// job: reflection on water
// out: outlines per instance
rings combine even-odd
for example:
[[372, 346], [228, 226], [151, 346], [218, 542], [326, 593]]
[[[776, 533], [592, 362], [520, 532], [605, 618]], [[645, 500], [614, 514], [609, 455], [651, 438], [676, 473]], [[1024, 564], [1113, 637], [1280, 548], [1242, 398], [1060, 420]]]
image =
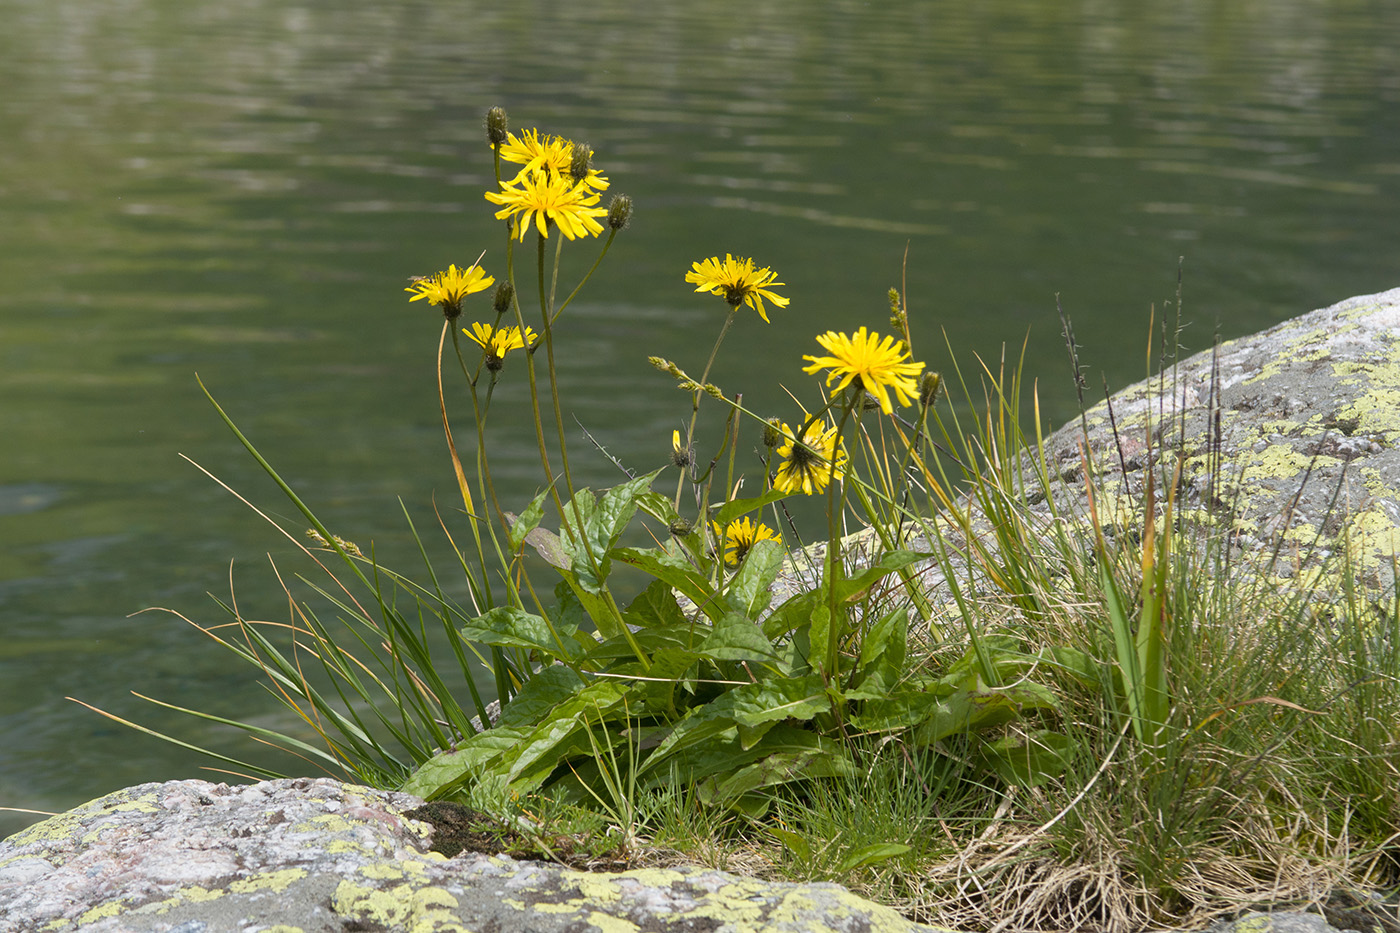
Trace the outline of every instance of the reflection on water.
[[[430, 371], [438, 323], [403, 300], [404, 277], [475, 258], [500, 274], [501, 236], [479, 192], [492, 171], [479, 126], [485, 108], [501, 102], [518, 122], [591, 141], [601, 167], [639, 206], [634, 225], [563, 325], [562, 377], [578, 418], [609, 450], [640, 470], [661, 464], [684, 402], [644, 362], [649, 353], [696, 364], [719, 324], [713, 305], [681, 282], [691, 260], [719, 252], [753, 255], [780, 273], [793, 304], [772, 323], [740, 320], [715, 379], [760, 411], [787, 414], [791, 404], [773, 379], [809, 392], [797, 362], [821, 329], [882, 324], [885, 289], [906, 279], [921, 356], [946, 367], [942, 330], [960, 351], [991, 354], [1031, 333], [1026, 363], [1057, 423], [1073, 410], [1053, 312], [1056, 293], [1074, 318], [1086, 359], [1115, 387], [1144, 373], [1148, 306], [1174, 314], [1177, 259], [1184, 256], [1184, 342], [1193, 350], [1343, 297], [1397, 285], [1393, 217], [1400, 216], [1400, 50], [1400, 11], [1387, 4], [1278, 0], [1265, 4], [1083, 2], [681, 4], [176, 3], [172, 0], [0, 0], [0, 408], [0, 805], [59, 809], [124, 783], [196, 774], [197, 761], [63, 701], [70, 694], [190, 737], [199, 730], [130, 699], [127, 690], [287, 725], [247, 673], [177, 618], [133, 611], [159, 604], [219, 622], [203, 592], [229, 593], [230, 569], [245, 611], [285, 618], [265, 555], [295, 564], [288, 544], [176, 454], [183, 452], [297, 527], [274, 490], [217, 424], [194, 372], [341, 534], [411, 563], [398, 496], [422, 528], [433, 529], [432, 500], [451, 501]], [[497, 472], [521, 501], [536, 488], [528, 425], [504, 417], [494, 426]], [[612, 467], [580, 447], [584, 482], [610, 482]], [[568, 251], [566, 278], [592, 260], [587, 246]], [[505, 384], [496, 411], [520, 404], [520, 386]], [[217, 731], [208, 740], [256, 756]]]

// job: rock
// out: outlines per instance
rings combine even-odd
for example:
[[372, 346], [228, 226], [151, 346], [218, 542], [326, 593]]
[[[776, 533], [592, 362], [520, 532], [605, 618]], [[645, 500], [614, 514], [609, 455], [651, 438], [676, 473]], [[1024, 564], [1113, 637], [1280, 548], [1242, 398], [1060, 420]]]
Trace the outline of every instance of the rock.
[[[1122, 390], [1047, 436], [1038, 455], [1026, 454], [1021, 462], [1032, 501], [1023, 514], [1035, 535], [1050, 535], [1055, 522], [1073, 522], [1070, 537], [1092, 542], [1083, 465], [1086, 451], [1094, 474], [1095, 506], [1108, 535], [1140, 533], [1145, 476], [1152, 472], [1159, 509], [1166, 496], [1162, 477], [1171, 476], [1180, 455], [1181, 471], [1176, 491], [1177, 516], [1226, 535], [1245, 565], [1265, 574], [1276, 585], [1297, 581], [1334, 596], [1353, 583], [1371, 600], [1381, 602], [1395, 587], [1395, 569], [1400, 559], [1400, 290], [1355, 297], [1191, 356], [1153, 377]], [[824, 542], [795, 553], [772, 588], [775, 606], [820, 580]], [[960, 557], [968, 547], [959, 525], [942, 517], [935, 520], [949, 550], [948, 560], [967, 594], [969, 579], [986, 592], [996, 592], [978, 568]], [[925, 560], [909, 568], [934, 606], [959, 616], [939, 560]], [[842, 540], [851, 573], [866, 565], [878, 550], [873, 530], [867, 528]], [[990, 524], [973, 503], [969, 511], [974, 534], [989, 535]], [[936, 551], [925, 535], [915, 533], [903, 546], [912, 551]], [[1048, 495], [1043, 495], [1035, 473], [1048, 476]]]
[[422, 799], [323, 779], [294, 779], [231, 787], [194, 780], [146, 784], [118, 791], [23, 830], [0, 843], [0, 930], [101, 933], [165, 933], [401, 931], [416, 933], [601, 930], [894, 931], [928, 930], [835, 885], [768, 883], [701, 868], [585, 873], [541, 863], [469, 853], [450, 859], [430, 850], [432, 827], [405, 817]]
[[[1086, 504], [1080, 452], [1086, 441], [1099, 473], [1100, 515], [1108, 523], [1141, 497], [1146, 467], [1182, 462], [1177, 505], [1205, 524], [1227, 532], [1242, 548], [1277, 555], [1270, 573], [1288, 579], [1325, 567], [1332, 576], [1344, 568], [1373, 595], [1392, 590], [1400, 538], [1400, 292], [1399, 288], [1379, 294], [1355, 297], [1195, 355], [1156, 376], [1122, 390], [1054, 433], [1046, 442], [1043, 461], [1057, 481], [1052, 494], [1059, 504], [1080, 511]], [[1341, 590], [1338, 581], [1323, 580], [1323, 589]]]

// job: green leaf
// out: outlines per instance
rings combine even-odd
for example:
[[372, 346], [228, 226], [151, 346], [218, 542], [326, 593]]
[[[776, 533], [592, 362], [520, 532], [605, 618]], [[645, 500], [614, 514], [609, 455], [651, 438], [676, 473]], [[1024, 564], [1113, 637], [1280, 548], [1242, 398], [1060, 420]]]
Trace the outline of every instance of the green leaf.
[[768, 606], [772, 598], [771, 587], [781, 570], [786, 558], [786, 551], [779, 541], [765, 539], [754, 543], [745, 556], [740, 567], [731, 579], [726, 592], [730, 605], [751, 619], [756, 619]]
[[1025, 709], [1055, 708], [1057, 704], [1052, 693], [1042, 686], [1029, 682], [1024, 682], [1008, 687], [988, 688], [976, 673], [970, 671], [963, 675], [962, 682], [934, 706], [931, 714], [916, 730], [913, 738], [916, 744], [928, 746], [952, 735], [965, 734], [1001, 725], [1018, 718]]
[[772, 835], [801, 862], [811, 861], [811, 849], [806, 837], [797, 832], [779, 827], [770, 826], [766, 829]]
[[745, 515], [762, 508], [767, 505], [785, 498], [788, 494], [775, 490], [771, 490], [757, 497], [733, 500], [725, 504], [713, 513], [712, 520], [722, 527], [727, 527], [729, 523]]
[[894, 550], [884, 553], [879, 560], [854, 576], [836, 581], [833, 586], [837, 601], [845, 603], [855, 602], [863, 598], [870, 587], [889, 574], [895, 572], [924, 557], [928, 556], [904, 550]]
[[634, 548], [616, 548], [610, 553], [613, 558], [642, 570], [667, 584], [690, 599], [710, 618], [717, 619], [724, 614], [724, 605], [720, 597], [714, 592], [706, 578], [693, 567], [688, 556], [677, 545], [663, 548], [638, 549]]
[[724, 803], [761, 789], [799, 780], [852, 776], [854, 771], [849, 759], [837, 743], [808, 731], [790, 727], [778, 727], [765, 735], [763, 741], [750, 750], [765, 753], [760, 759], [726, 774], [715, 774], [697, 784], [697, 795], [703, 803]]
[[654, 579], [643, 591], [634, 598], [623, 613], [624, 622], [635, 627], [656, 627], [686, 625], [686, 620], [675, 597], [673, 588], [661, 579]]
[[502, 709], [497, 726], [516, 727], [534, 727], [563, 702], [576, 694], [585, 686], [585, 682], [574, 670], [562, 665], [549, 665], [533, 675]]
[[576, 641], [565, 636], [572, 633], [560, 632], [560, 639], [556, 639], [546, 619], [513, 607], [498, 607], [463, 624], [460, 630], [462, 637], [469, 642], [506, 647], [517, 647], [538, 650], [550, 655], [572, 660], [580, 654]]
[[1063, 774], [1073, 759], [1075, 745], [1066, 735], [1047, 730], [1038, 730], [1028, 735], [1007, 737], [983, 745], [978, 754], [981, 763], [1008, 784], [1029, 788], [1039, 786]]
[[503, 727], [498, 727], [477, 733], [461, 741], [455, 750], [439, 754], [418, 767], [401, 786], [399, 790], [427, 799], [433, 799], [451, 792], [468, 780], [475, 777], [489, 762], [515, 747], [527, 730]]
[[819, 602], [819, 593], [813, 589], [795, 595], [787, 600], [765, 618], [763, 628], [765, 635], [771, 639], [775, 639], [789, 632], [795, 631], [809, 625], [812, 620], [812, 615]]
[[856, 689], [847, 693], [848, 699], [877, 699], [889, 696], [903, 678], [906, 659], [908, 615], [904, 606], [880, 618], [869, 630], [863, 639], [852, 681]]
[[905, 854], [912, 850], [910, 845], [898, 843], [875, 843], [854, 848], [848, 851], [837, 864], [836, 872], [845, 873], [864, 867], [880, 863]]
[[777, 660], [778, 653], [759, 625], [740, 613], [731, 612], [715, 622], [713, 629], [698, 648], [701, 653], [716, 660], [773, 662]]
[[518, 517], [513, 517], [510, 513], [506, 513], [507, 519], [512, 519], [510, 526], [508, 539], [511, 553], [518, 552], [531, 532], [536, 529], [543, 515], [543, 503], [552, 488], [552, 484], [539, 493]]

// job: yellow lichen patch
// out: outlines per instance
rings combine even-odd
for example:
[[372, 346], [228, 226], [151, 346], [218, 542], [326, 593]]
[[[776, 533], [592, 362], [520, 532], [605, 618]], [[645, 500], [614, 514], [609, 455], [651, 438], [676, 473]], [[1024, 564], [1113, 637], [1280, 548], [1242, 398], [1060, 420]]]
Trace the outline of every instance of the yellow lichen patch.
[[368, 847], [352, 841], [344, 839], [336, 839], [329, 842], [325, 847], [325, 851], [332, 854], [355, 854], [368, 856], [370, 853]]
[[304, 933], [303, 928], [284, 924], [277, 924], [263, 929], [263, 933]]
[[80, 927], [104, 919], [121, 915], [129, 909], [129, 905], [121, 901], [111, 901], [88, 910], [77, 918], [77, 922]]
[[339, 913], [359, 920], [372, 922], [410, 933], [469, 933], [452, 914], [451, 909], [458, 906], [458, 900], [449, 892], [439, 887], [414, 887], [406, 884], [383, 892], [346, 881], [341, 881], [332, 898], [332, 907]]
[[233, 882], [229, 886], [229, 890], [236, 893], [246, 893], [263, 890], [268, 890], [280, 893], [284, 891], [295, 882], [301, 880], [307, 876], [307, 870], [300, 868], [290, 868], [253, 875], [246, 879]]
[[[1246, 461], [1239, 481], [1245, 485], [1256, 484], [1263, 479], [1279, 479], [1297, 476], [1308, 469], [1313, 460], [1285, 444], [1271, 444], [1261, 452], [1252, 456]], [[1336, 462], [1335, 458], [1319, 457], [1318, 462]]]
[[96, 799], [71, 810], [49, 818], [15, 833], [6, 840], [14, 848], [42, 842], [56, 842], [73, 839], [89, 820], [102, 815], [124, 811], [158, 812], [154, 793], [146, 793], [126, 800], [124, 791]]
[[1261, 368], [1260, 372], [1246, 380], [1246, 384], [1261, 381], [1277, 375], [1288, 365], [1327, 358], [1331, 352], [1329, 340], [1337, 335], [1357, 329], [1358, 325], [1353, 322], [1340, 326], [1323, 326], [1295, 336], [1291, 342], [1271, 360]]
[[597, 911], [591, 911], [588, 917], [588, 922], [591, 926], [595, 927], [602, 933], [636, 933], [639, 929], [636, 925], [625, 919], [607, 915]]

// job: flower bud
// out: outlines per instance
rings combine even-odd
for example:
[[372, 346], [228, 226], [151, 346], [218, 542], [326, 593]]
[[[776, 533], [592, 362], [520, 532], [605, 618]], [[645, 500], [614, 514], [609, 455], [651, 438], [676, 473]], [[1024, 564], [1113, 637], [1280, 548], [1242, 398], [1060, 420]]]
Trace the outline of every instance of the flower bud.
[[693, 530], [693, 524], [689, 521], [683, 518], [678, 518], [670, 523], [669, 528], [670, 533], [674, 536], [683, 537], [690, 534]]
[[682, 444], [679, 430], [673, 431], [672, 456], [672, 463], [679, 468], [684, 468], [690, 465], [692, 461], [692, 455], [688, 446]]
[[921, 376], [919, 397], [921, 405], [925, 408], [931, 407], [936, 400], [941, 384], [941, 376], [938, 372], [926, 371]]
[[622, 230], [630, 223], [633, 207], [632, 200], [626, 195], [615, 195], [610, 201], [608, 211], [608, 225], [613, 230]]
[[781, 427], [782, 423], [778, 417], [768, 419], [765, 423], [763, 438], [763, 443], [766, 448], [772, 449], [778, 447], [784, 440]]
[[570, 175], [575, 186], [589, 177], [591, 166], [591, 159], [592, 151], [587, 143], [574, 142], [571, 151]]
[[493, 309], [497, 315], [503, 315], [510, 309], [514, 296], [514, 287], [510, 282], [502, 280], [497, 288], [493, 300]]
[[862, 411], [868, 411], [881, 408], [880, 401], [873, 395], [866, 391], [862, 391], [860, 402]]
[[505, 143], [508, 137], [508, 118], [504, 109], [498, 106], [489, 109], [486, 115], [485, 124], [488, 141], [493, 148], [497, 148]]

